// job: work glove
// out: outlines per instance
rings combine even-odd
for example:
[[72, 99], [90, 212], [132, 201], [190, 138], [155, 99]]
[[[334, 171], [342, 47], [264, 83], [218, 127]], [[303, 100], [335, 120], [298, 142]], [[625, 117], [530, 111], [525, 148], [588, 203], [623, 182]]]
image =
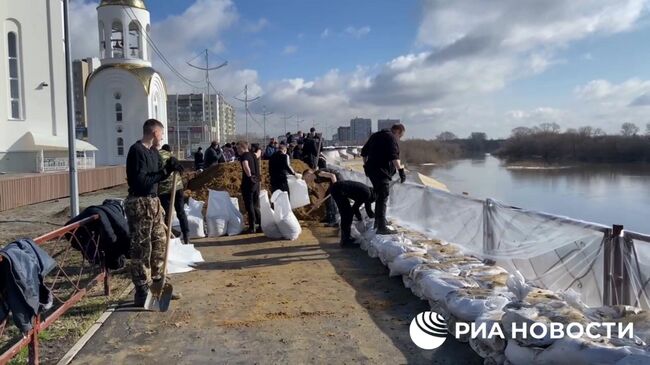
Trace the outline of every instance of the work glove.
[[406, 180], [406, 176], [404, 168], [400, 168], [399, 171], [400, 183], [404, 183]]
[[183, 166], [180, 163], [175, 157], [170, 157], [166, 164], [165, 169], [168, 175], [176, 171], [180, 173], [182, 173], [184, 170]]

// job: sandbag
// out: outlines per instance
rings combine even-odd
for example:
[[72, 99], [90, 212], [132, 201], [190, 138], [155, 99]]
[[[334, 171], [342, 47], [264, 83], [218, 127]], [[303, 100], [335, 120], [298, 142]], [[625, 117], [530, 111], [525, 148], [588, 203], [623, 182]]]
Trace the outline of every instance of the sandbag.
[[302, 230], [298, 220], [291, 210], [291, 206], [287, 192], [276, 190], [271, 197], [271, 202], [275, 205], [273, 210], [276, 224], [284, 239], [293, 240], [298, 238]]
[[203, 218], [189, 215], [187, 218], [188, 222], [188, 232], [189, 238], [201, 238], [205, 237], [204, 221]]
[[289, 175], [287, 178], [290, 196], [289, 198], [290, 204], [290, 209], [296, 209], [310, 204], [309, 194], [308, 189], [307, 183], [302, 179], [298, 179], [294, 176]]
[[262, 230], [266, 237], [274, 239], [280, 239], [283, 237], [276, 223], [274, 211], [271, 207], [267, 191], [266, 190], [262, 190], [259, 195], [261, 220], [261, 226]]
[[398, 255], [393, 261], [388, 263], [389, 271], [390, 269], [389, 276], [408, 275], [411, 270], [416, 266], [423, 263], [428, 262], [435, 261], [424, 253], [420, 252], [408, 252]]
[[208, 205], [206, 216], [206, 219], [208, 227], [208, 236], [215, 237], [226, 235], [236, 235], [241, 233], [243, 217], [239, 211], [233, 204], [227, 191], [219, 191], [209, 190]]
[[445, 300], [445, 304], [448, 311], [461, 321], [474, 321], [485, 312], [496, 310], [501, 310], [511, 299], [502, 294], [488, 289], [472, 288], [463, 288], [454, 290], [447, 294]]
[[[514, 365], [548, 365], [565, 364], [580, 365], [603, 364], [616, 364], [620, 361], [625, 364], [624, 358], [630, 357], [627, 361], [632, 362], [638, 360], [646, 361], [650, 358], [640, 349], [628, 347], [614, 347], [610, 345], [605, 341], [595, 342], [582, 339], [574, 339], [567, 337], [554, 341], [551, 345], [546, 348], [536, 347], [525, 347], [515, 341], [509, 339], [505, 350], [505, 354], [509, 362]], [[645, 364], [648, 362], [640, 362], [640, 364]], [[637, 355], [632, 357], [629, 355]]]
[[205, 202], [201, 201], [194, 200], [194, 199], [190, 197], [187, 204], [186, 203], [185, 209], [187, 214], [196, 217], [203, 217], [203, 209]]

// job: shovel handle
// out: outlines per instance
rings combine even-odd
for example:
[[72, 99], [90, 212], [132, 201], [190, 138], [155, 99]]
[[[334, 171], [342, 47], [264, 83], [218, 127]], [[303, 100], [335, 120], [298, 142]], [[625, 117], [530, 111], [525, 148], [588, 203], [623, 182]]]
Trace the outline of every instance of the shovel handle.
[[310, 214], [317, 209], [326, 201], [332, 196], [329, 193], [327, 196], [313, 204], [313, 207], [307, 212], [308, 216]]
[[167, 226], [166, 236], [165, 259], [163, 263], [163, 275], [162, 282], [163, 288], [165, 283], [167, 272], [167, 263], [169, 255], [171, 238], [171, 234], [172, 212], [174, 211], [175, 199], [176, 187], [178, 180], [178, 172], [172, 172], [172, 188], [170, 193], [171, 195], [170, 197], [168, 213], [166, 217], [166, 228]]

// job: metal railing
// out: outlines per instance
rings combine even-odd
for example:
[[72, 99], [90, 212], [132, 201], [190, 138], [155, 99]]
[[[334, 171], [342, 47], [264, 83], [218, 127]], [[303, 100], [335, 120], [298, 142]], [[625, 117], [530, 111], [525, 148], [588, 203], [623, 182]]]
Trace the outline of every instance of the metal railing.
[[[4, 352], [0, 354], [0, 365], [6, 364], [27, 346], [29, 364], [39, 364], [39, 333], [45, 330], [83, 298], [96, 283], [103, 282], [104, 295], [110, 295], [109, 272], [105, 265], [103, 255], [99, 248], [99, 235], [90, 229], [90, 225], [99, 220], [99, 216], [95, 215], [75, 223], [58, 229], [33, 239], [56, 260], [56, 266], [44, 279], [44, 285], [51, 291], [54, 302], [52, 308], [34, 317], [33, 322], [33, 329], [23, 336], [12, 336], [3, 347]], [[0, 338], [3, 338], [11, 325], [6, 318], [0, 325]]]

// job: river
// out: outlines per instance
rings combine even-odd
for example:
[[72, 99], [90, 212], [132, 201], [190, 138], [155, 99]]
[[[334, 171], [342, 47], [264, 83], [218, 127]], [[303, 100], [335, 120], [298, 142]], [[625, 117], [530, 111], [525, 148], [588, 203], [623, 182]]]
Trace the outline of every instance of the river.
[[650, 234], [650, 165], [580, 165], [568, 168], [548, 170], [533, 170], [509, 169], [498, 159], [488, 155], [483, 158], [460, 160], [442, 165], [430, 166], [421, 166], [419, 170], [445, 184], [454, 193], [466, 192], [471, 196], [483, 199], [490, 198], [518, 207], [545, 212], [608, 225], [623, 224], [625, 229]]

